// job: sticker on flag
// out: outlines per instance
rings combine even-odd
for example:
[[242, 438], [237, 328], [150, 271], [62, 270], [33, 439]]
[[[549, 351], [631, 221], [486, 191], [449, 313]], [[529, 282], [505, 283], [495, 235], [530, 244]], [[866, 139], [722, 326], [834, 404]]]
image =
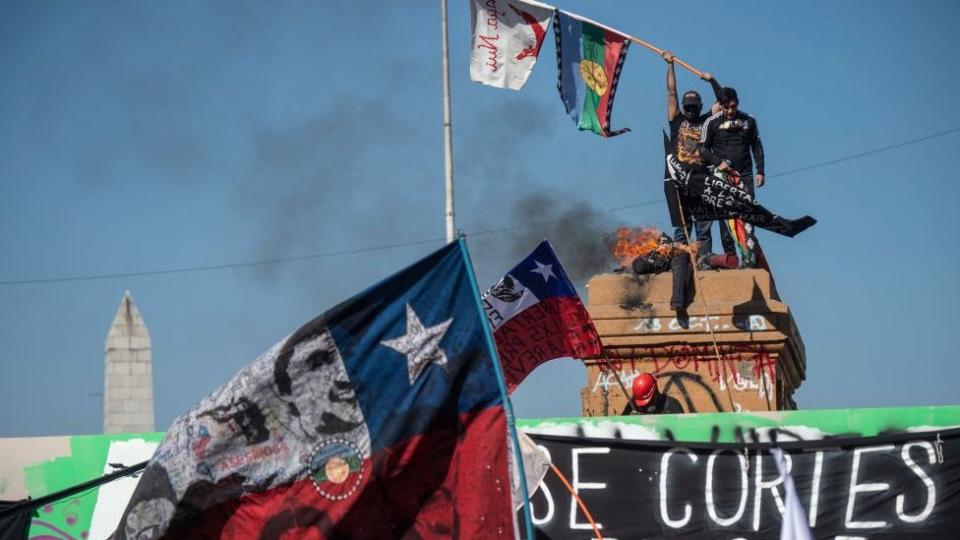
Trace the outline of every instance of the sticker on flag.
[[471, 80], [492, 86], [517, 90], [522, 88], [534, 67], [555, 8], [530, 0], [471, 0], [471, 22], [473, 30], [470, 65]]
[[534, 251], [492, 287], [483, 297], [483, 306], [492, 327], [508, 391], [512, 392], [531, 371], [546, 361], [564, 357], [585, 358], [599, 355], [602, 351], [600, 340], [592, 321], [560, 263], [550, 243], [544, 239]]
[[174, 421], [144, 472], [113, 536], [117, 539], [170, 538], [514, 538], [514, 517], [508, 461], [508, 427], [500, 385], [462, 240], [449, 245], [312, 320], [251, 363], [193, 409]]

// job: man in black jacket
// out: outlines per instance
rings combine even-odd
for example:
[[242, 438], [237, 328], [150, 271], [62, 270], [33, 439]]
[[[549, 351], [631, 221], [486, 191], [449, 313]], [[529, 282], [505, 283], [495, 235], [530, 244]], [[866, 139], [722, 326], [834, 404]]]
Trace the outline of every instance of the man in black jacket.
[[[715, 166], [720, 170], [739, 178], [740, 183], [751, 195], [755, 197], [755, 188], [764, 185], [764, 154], [756, 120], [751, 116], [739, 110], [739, 101], [737, 93], [733, 88], [725, 87], [720, 90], [719, 101], [722, 109], [706, 120], [701, 131], [701, 155], [706, 162]], [[721, 225], [720, 229], [721, 243], [726, 254], [736, 254], [736, 243], [726, 226]], [[756, 165], [756, 174], [754, 177], [754, 161]]]

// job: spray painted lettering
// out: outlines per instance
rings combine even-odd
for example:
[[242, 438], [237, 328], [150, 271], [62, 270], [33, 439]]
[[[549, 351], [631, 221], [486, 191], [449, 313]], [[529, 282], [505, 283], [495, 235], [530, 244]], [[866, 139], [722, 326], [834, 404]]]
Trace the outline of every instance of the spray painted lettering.
[[499, 26], [497, 5], [496, 0], [485, 0], [485, 10], [487, 30], [489, 35], [478, 35], [479, 42], [477, 48], [486, 49], [488, 54], [488, 60], [486, 64], [495, 73], [502, 64], [498, 61], [500, 56], [499, 47], [500, 34], [498, 30]]
[[[782, 479], [767, 448], [749, 448], [721, 444], [695, 447], [658, 443], [612, 444], [608, 441], [580, 437], [544, 438], [532, 436], [567, 477], [576, 477], [577, 490], [606, 537], [629, 538], [673, 537], [708, 538], [726, 537], [778, 538], [786, 503]], [[943, 454], [943, 446], [960, 443], [960, 432], [953, 430], [937, 434], [908, 433], [886, 436], [881, 444], [870, 439], [850, 440], [841, 447], [824, 448], [822, 443], [793, 443], [785, 452], [788, 473], [793, 477], [809, 524], [817, 538], [851, 537], [896, 538], [920, 534], [945, 538], [960, 528], [960, 495], [944, 487], [960, 483], [960, 458]], [[537, 525], [546, 538], [582, 538], [585, 520], [555, 475], [548, 475], [531, 498]]]
[[750, 315], [745, 317], [722, 318], [718, 316], [709, 316], [691, 317], [682, 319], [672, 318], [664, 324], [665, 319], [654, 317], [641, 319], [633, 329], [642, 334], [668, 332], [712, 331], [765, 331], [772, 327], [763, 315]]

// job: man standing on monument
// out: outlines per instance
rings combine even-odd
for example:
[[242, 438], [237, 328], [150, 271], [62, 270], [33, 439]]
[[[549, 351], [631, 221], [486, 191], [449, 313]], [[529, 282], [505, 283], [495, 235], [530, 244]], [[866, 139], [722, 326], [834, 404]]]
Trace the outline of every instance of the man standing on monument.
[[[691, 90], [684, 93], [681, 103], [677, 97], [674, 57], [671, 52], [664, 52], [662, 56], [668, 65], [667, 78], [668, 101], [667, 106], [667, 116], [670, 132], [669, 137], [670, 149], [680, 166], [687, 168], [701, 167], [706, 164], [701, 154], [700, 144], [703, 123], [710, 117], [709, 113], [702, 113], [702, 101], [698, 92]], [[696, 239], [699, 243], [698, 259], [702, 259], [712, 251], [711, 221], [696, 222]], [[677, 189], [669, 179], [669, 175], [665, 174], [664, 189], [672, 221], [677, 224], [680, 211]], [[681, 226], [676, 227], [674, 233], [674, 241], [685, 244], [693, 226], [688, 217], [686, 234]], [[720, 85], [710, 73], [703, 73], [702, 78], [710, 83], [715, 97], [719, 100]], [[719, 105], [714, 103], [711, 113], [719, 111]]]
[[[755, 198], [755, 188], [764, 185], [764, 154], [756, 119], [738, 109], [739, 101], [737, 93], [733, 88], [725, 87], [720, 90], [719, 99], [721, 110], [708, 118], [704, 124], [701, 135], [701, 154], [704, 160], [726, 174]], [[721, 223], [720, 230], [721, 243], [725, 253], [736, 255], [736, 242], [728, 228]], [[756, 164], [756, 177], [753, 168], [754, 160]]]

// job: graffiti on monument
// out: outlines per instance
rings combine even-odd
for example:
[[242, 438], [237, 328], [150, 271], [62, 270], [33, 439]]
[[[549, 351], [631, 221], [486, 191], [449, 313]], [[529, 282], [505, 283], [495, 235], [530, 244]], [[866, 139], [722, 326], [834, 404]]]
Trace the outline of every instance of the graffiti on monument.
[[[768, 401], [773, 398], [772, 394], [776, 377], [776, 362], [763, 346], [738, 345], [720, 355], [719, 362], [711, 345], [684, 345], [666, 346], [666, 354], [643, 361], [644, 369], [640, 367], [641, 360], [635, 359], [611, 359], [609, 364], [599, 364], [599, 369], [590, 387], [590, 393], [606, 393], [618, 391], [621, 384], [628, 389], [635, 378], [645, 371], [657, 377], [661, 391], [678, 399], [687, 413], [698, 412], [729, 411], [731, 398], [727, 395], [728, 391], [737, 393], [754, 392], [758, 398]], [[694, 392], [707, 396], [699, 409], [695, 404]], [[710, 404], [706, 410], [701, 406], [705, 402]], [[734, 408], [739, 404], [734, 401]]]
[[735, 315], [731, 318], [723, 318], [719, 316], [712, 315], [710, 316], [696, 316], [679, 318], [675, 317], [670, 319], [655, 317], [642, 318], [633, 328], [636, 332], [644, 334], [655, 333], [687, 332], [692, 331], [700, 332], [719, 331], [765, 331], [772, 327], [763, 315]]

